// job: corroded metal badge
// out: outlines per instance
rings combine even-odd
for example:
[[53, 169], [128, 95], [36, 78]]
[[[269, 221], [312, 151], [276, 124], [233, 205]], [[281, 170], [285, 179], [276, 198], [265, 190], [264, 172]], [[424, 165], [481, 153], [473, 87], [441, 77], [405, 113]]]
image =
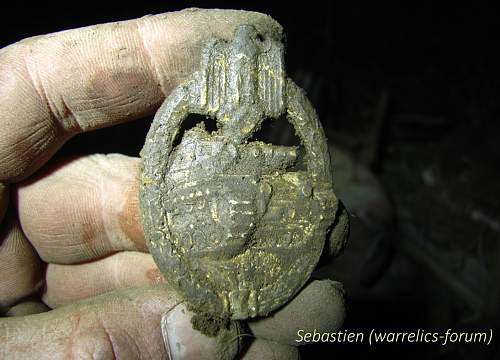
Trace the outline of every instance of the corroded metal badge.
[[[306, 282], [317, 263], [337, 212], [338, 202], [333, 192], [330, 159], [324, 133], [313, 108], [303, 93], [285, 74], [283, 45], [280, 41], [262, 38], [252, 26], [240, 26], [231, 43], [213, 39], [203, 50], [201, 68], [167, 98], [156, 115], [141, 153], [143, 161], [140, 192], [141, 211], [145, 233], [151, 253], [168, 282], [172, 283], [195, 311], [217, 317], [237, 319], [266, 315], [289, 300]], [[294, 128], [305, 150], [306, 170], [291, 169], [297, 159], [297, 148], [249, 140], [265, 118], [277, 118], [284, 114]], [[217, 130], [210, 132], [205, 129], [203, 122], [181, 134], [181, 125], [189, 114], [200, 114], [216, 119]]]

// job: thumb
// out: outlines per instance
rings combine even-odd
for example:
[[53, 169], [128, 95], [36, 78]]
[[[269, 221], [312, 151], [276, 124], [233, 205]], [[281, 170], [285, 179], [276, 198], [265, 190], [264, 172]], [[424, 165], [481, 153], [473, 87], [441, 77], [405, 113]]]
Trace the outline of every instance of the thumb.
[[[27, 316], [0, 319], [0, 358], [12, 357], [17, 358], [55, 359], [72, 358], [161, 358], [186, 359], [192, 358], [193, 354], [204, 354], [196, 357], [201, 359], [214, 358], [217, 353], [215, 340], [202, 335], [191, 328], [191, 314], [187, 312], [171, 288], [164, 286], [129, 289], [116, 291], [81, 302], [56, 309], [45, 313]], [[189, 346], [185, 347], [180, 339], [189, 340]]]
[[179, 304], [172, 309], [162, 318], [161, 323], [162, 334], [164, 339], [168, 354], [170, 360], [186, 360], [195, 359], [199, 360], [212, 359], [228, 360], [232, 359], [237, 355], [239, 348], [239, 327], [237, 323], [232, 321], [226, 326], [220, 327], [216, 336], [210, 337], [205, 335], [201, 332], [193, 329], [192, 320], [194, 314], [186, 309], [185, 304]]

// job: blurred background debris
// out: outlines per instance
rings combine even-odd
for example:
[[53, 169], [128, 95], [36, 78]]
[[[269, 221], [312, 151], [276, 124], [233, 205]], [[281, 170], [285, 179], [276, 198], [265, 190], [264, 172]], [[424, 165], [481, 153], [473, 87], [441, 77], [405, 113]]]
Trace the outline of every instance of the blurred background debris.
[[[500, 328], [500, 160], [499, 131], [500, 85], [497, 29], [498, 13], [485, 6], [416, 5], [384, 6], [377, 4], [363, 6], [336, 2], [275, 2], [234, 1], [230, 3], [193, 1], [181, 4], [152, 4], [142, 1], [137, 3], [92, 7], [84, 2], [62, 7], [45, 3], [4, 11], [0, 22], [2, 47], [25, 37], [98, 23], [135, 18], [146, 14], [177, 10], [187, 6], [249, 9], [268, 13], [280, 22], [286, 30], [288, 74], [307, 92], [319, 115], [331, 144], [335, 188], [351, 216], [351, 238], [346, 250], [333, 262], [323, 263], [314, 276], [337, 278], [345, 283], [349, 308], [345, 328], [351, 330], [438, 331], [450, 328], [456, 331], [485, 331], [492, 328], [497, 338]], [[370, 347], [365, 344], [317, 344], [301, 348], [302, 359], [319, 358], [325, 353], [338, 359], [366, 356], [382, 356], [386, 359], [491, 359], [500, 356], [496, 338], [490, 347], [476, 344], [405, 344]], [[75, 137], [62, 150], [58, 156], [95, 152], [118, 152], [137, 156], [151, 121], [147, 119]], [[260, 137], [281, 144], [297, 144], [292, 129], [273, 122], [264, 125]]]

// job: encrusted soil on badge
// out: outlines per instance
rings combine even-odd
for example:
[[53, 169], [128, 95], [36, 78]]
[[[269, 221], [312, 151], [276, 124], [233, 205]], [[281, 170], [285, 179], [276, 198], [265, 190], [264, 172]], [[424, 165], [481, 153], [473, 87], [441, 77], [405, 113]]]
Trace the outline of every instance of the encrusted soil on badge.
[[221, 329], [228, 329], [229, 327], [230, 320], [226, 318], [227, 319], [221, 318], [215, 318], [209, 314], [202, 313], [196, 314], [192, 317], [191, 321], [193, 329], [197, 330], [210, 337], [216, 337], [220, 333]]
[[217, 356], [219, 360], [233, 359], [235, 354], [237, 354], [242, 342], [241, 327], [240, 323], [236, 321], [232, 321], [226, 318], [215, 318], [208, 314], [203, 313], [199, 314], [196, 314], [192, 317], [191, 322], [193, 329], [199, 331], [208, 337], [215, 338], [217, 342]]

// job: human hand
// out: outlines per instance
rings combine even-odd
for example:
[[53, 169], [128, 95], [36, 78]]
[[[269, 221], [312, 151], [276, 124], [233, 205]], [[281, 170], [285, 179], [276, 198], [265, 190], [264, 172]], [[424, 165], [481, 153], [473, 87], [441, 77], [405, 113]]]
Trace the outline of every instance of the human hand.
[[[181, 12], [147, 17], [131, 21], [95, 26], [27, 39], [0, 50], [0, 311], [7, 315], [23, 315], [53, 309], [36, 315], [0, 319], [0, 354], [35, 358], [96, 357], [162, 358], [169, 352], [174, 359], [213, 358], [218, 350], [215, 341], [192, 329], [189, 314], [161, 274], [147, 251], [138, 211], [139, 159], [118, 155], [93, 155], [51, 164], [40, 169], [67, 140], [76, 134], [151, 115], [175, 86], [197, 68], [202, 43], [210, 37], [230, 38], [238, 24], [250, 23], [263, 32], [281, 31], [279, 25], [266, 15], [236, 11], [186, 10]], [[243, 358], [287, 358], [298, 355], [295, 344], [297, 328], [333, 331], [341, 325], [344, 311], [340, 286], [329, 281], [311, 282], [292, 302], [272, 316], [249, 324], [255, 339]], [[36, 300], [24, 301], [34, 295]]]

